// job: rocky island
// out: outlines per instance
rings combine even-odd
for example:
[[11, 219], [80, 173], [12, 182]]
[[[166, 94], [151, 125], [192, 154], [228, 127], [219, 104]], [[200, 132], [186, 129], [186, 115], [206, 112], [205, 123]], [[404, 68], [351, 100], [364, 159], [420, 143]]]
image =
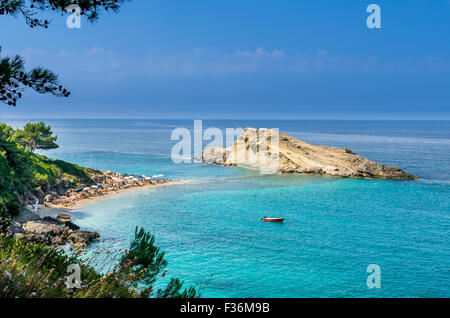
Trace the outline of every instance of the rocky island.
[[[414, 175], [410, 174], [397, 167], [383, 164], [367, 159], [356, 154], [347, 148], [341, 148], [318, 145], [312, 145], [296, 139], [283, 133], [279, 133], [271, 129], [244, 128], [243, 132], [236, 140], [233, 145], [227, 148], [209, 148], [203, 151], [202, 159], [205, 163], [232, 166], [240, 166], [255, 169], [264, 168], [265, 162], [257, 160], [248, 160], [252, 155], [255, 159], [257, 153], [261, 151], [262, 144], [267, 155], [278, 153], [276, 170], [281, 173], [296, 173], [333, 176], [337, 177], [356, 178], [379, 179], [412, 180], [419, 178]], [[275, 144], [274, 140], [279, 140]]]

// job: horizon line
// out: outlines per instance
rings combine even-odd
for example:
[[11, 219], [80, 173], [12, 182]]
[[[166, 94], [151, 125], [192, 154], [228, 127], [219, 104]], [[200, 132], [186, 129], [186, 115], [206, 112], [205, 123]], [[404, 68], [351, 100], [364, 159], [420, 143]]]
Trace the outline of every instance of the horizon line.
[[235, 118], [237, 117], [204, 117], [200, 116], [192, 117], [124, 117], [33, 117], [0, 117], [0, 121], [3, 120], [280, 120], [284, 121], [305, 120], [318, 121], [322, 120], [337, 121], [450, 121], [450, 118], [411, 118], [369, 118], [365, 117], [359, 118], [329, 118], [311, 117], [285, 118], [261, 117], [257, 118], [243, 117]]

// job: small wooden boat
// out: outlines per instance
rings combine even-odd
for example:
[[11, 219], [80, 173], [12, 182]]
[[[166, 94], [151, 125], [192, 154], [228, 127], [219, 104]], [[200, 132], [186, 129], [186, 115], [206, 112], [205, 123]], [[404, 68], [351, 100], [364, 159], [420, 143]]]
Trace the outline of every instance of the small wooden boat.
[[71, 216], [69, 214], [65, 214], [61, 213], [62, 214], [58, 214], [57, 217], [58, 220], [63, 223], [70, 222], [71, 222]]
[[264, 217], [262, 220], [265, 222], [283, 222], [284, 220], [284, 218], [272, 218]]

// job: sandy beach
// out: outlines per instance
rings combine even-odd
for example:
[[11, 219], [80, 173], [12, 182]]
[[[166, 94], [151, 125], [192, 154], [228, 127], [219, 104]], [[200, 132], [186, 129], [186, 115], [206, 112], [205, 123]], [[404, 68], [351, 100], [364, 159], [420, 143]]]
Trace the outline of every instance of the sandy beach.
[[[177, 180], [175, 181], [170, 181], [163, 183], [151, 184], [137, 185], [129, 187], [124, 189], [120, 189], [113, 191], [103, 192], [95, 196], [90, 197], [81, 199], [76, 201], [70, 206], [62, 207], [64, 206], [53, 205], [47, 206], [42, 204], [38, 205], [38, 209], [37, 214], [41, 217], [49, 216], [54, 217], [61, 213], [70, 213], [80, 209], [90, 204], [106, 199], [123, 194], [155, 189], [162, 187], [187, 183], [190, 181], [188, 180]], [[28, 208], [33, 209], [31, 206]]]

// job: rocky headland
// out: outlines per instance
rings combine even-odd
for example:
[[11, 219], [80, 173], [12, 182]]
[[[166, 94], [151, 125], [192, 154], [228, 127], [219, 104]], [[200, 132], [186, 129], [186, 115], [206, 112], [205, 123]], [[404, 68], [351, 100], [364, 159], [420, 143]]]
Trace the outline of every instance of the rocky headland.
[[[267, 160], [248, 160], [252, 158], [257, 158], [257, 154], [261, 152], [263, 146], [265, 154], [272, 157], [276, 151], [279, 155], [274, 157], [277, 161], [276, 170], [281, 173], [297, 173], [319, 175], [327, 175], [336, 177], [378, 179], [413, 180], [419, 177], [408, 173], [397, 167], [383, 164], [367, 159], [356, 154], [349, 149], [325, 146], [321, 145], [317, 146], [308, 144], [283, 133], [268, 129], [245, 128], [243, 132], [229, 148], [210, 148], [203, 151], [202, 159], [205, 163], [232, 166], [240, 166], [255, 169], [263, 169], [268, 165]], [[278, 138], [278, 148], [274, 142]]]
[[44, 244], [56, 246], [68, 244], [79, 247], [85, 247], [94, 240], [101, 236], [96, 232], [86, 231], [82, 230], [75, 224], [71, 222], [70, 215], [66, 214], [59, 214], [58, 216], [54, 217], [47, 216], [43, 217], [26, 209], [24, 209], [19, 216], [12, 218], [5, 226], [4, 232], [9, 236], [22, 237], [28, 241], [35, 243], [44, 243]]

